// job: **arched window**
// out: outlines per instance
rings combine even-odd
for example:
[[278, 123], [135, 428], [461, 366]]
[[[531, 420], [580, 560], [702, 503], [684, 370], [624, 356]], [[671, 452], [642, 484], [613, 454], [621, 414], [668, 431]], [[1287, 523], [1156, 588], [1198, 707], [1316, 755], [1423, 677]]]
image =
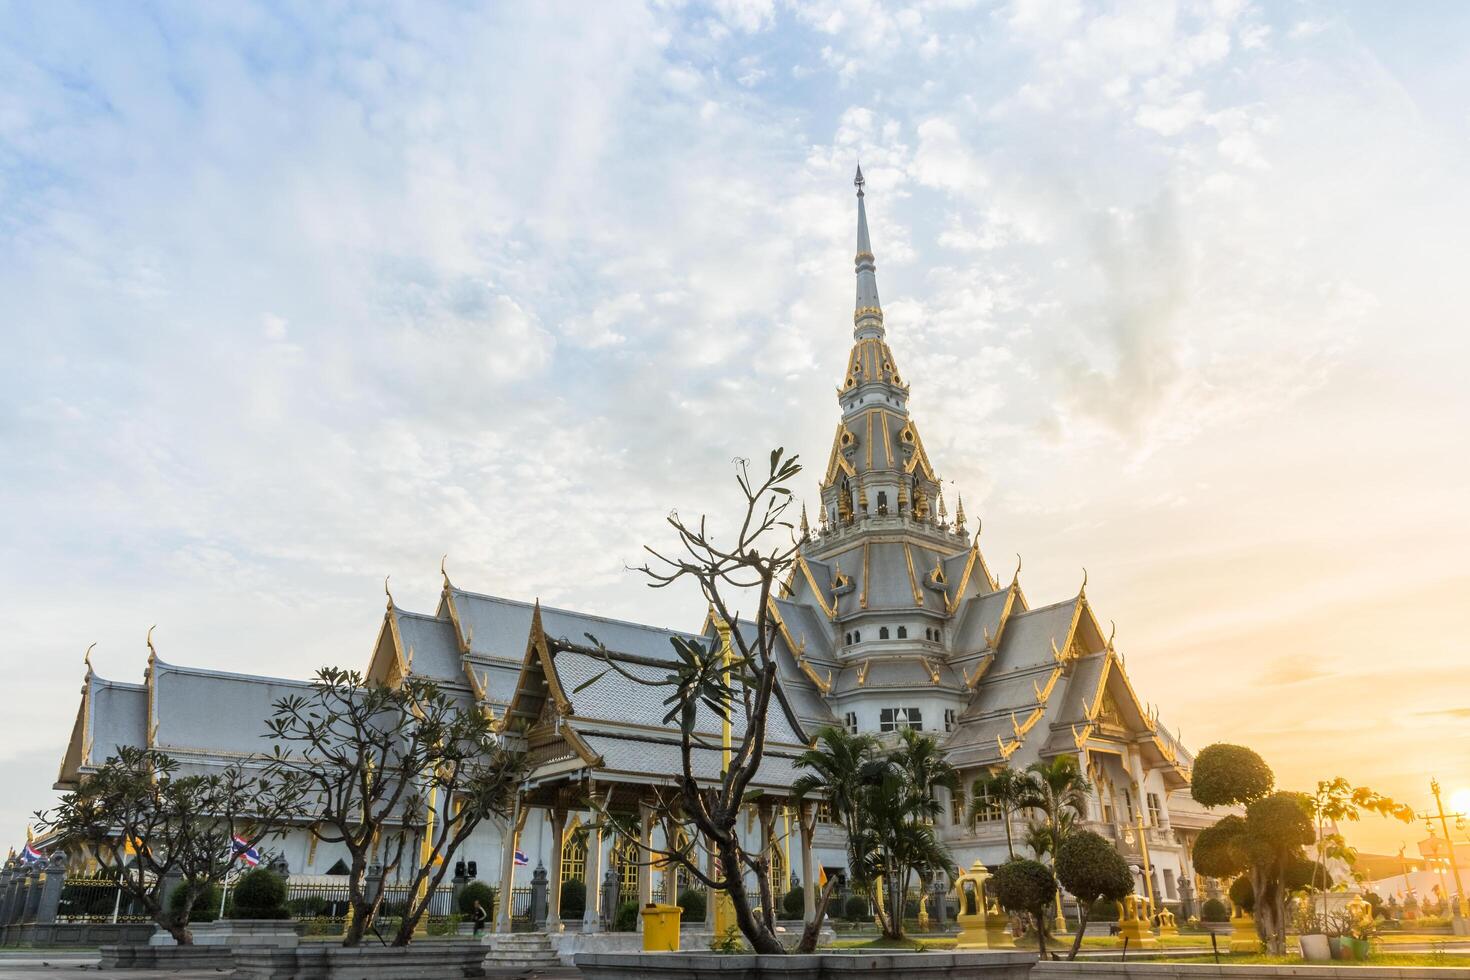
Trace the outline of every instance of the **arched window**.
[[905, 626], [898, 626], [897, 629], [897, 639], [907, 639], [907, 630]]
[[879, 639], [884, 640], [889, 639], [889, 628], [885, 626], [886, 627], [880, 627], [879, 634]]
[[851, 632], [847, 632], [845, 635], [845, 644], [851, 645], [853, 641]]
[[640, 869], [640, 853], [638, 844], [632, 840], [622, 839], [613, 846], [611, 855], [613, 866], [616, 870], [619, 886], [619, 903], [637, 901]]
[[853, 636], [853, 643], [861, 643], [861, 638], [860, 631], [854, 631]]
[[877, 507], [879, 515], [888, 514], [888, 504], [885, 490], [877, 492]]
[[585, 881], [587, 854], [587, 830], [581, 826], [575, 826], [565, 832], [560, 861], [560, 881], [564, 882], [575, 879]]

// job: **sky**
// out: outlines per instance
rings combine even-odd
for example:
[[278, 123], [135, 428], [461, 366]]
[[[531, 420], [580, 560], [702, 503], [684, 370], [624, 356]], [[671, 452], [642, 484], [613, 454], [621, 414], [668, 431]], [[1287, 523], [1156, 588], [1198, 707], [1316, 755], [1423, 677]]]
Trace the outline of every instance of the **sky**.
[[[799, 493], [812, 500], [838, 412], [835, 396], [851, 337], [854, 166], [861, 160], [888, 335], [936, 469], [983, 525], [981, 548], [1003, 578], [1023, 556], [1022, 584], [1034, 605], [1074, 596], [1082, 578], [1140, 693], [1193, 748], [1223, 739], [1256, 747], [1289, 789], [1339, 775], [1424, 807], [1432, 774], [1470, 810], [1470, 573], [1467, 229], [1470, 225], [1470, 6], [1462, 4], [856, 0], [526, 4], [116, 4], [0, 2], [0, 661], [10, 685], [0, 760], [0, 829], [18, 842], [30, 812], [45, 805], [75, 713], [85, 649], [103, 677], [141, 680], [150, 625], [160, 658], [173, 663], [303, 677], [323, 663], [366, 664], [381, 616], [385, 575], [400, 607], [433, 611], [442, 555], [456, 586], [664, 625], [696, 628], [704, 610], [696, 595], [650, 591], [627, 565], [670, 536], [664, 517], [733, 508], [732, 459], [783, 446], [808, 460]], [[1350, 830], [1361, 847], [1388, 852], [1425, 834], [1371, 817]]]

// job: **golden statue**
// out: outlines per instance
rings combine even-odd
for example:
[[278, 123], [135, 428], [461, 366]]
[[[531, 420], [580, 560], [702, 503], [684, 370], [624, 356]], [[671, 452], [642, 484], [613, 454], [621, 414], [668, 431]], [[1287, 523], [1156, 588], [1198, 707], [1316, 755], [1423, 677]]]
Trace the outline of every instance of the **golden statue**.
[[929, 506], [927, 496], [921, 486], [916, 483], [914, 488], [913, 503], [913, 515], [916, 520], [922, 521], [927, 519], [929, 514]]
[[839, 520], [843, 525], [852, 523], [853, 512], [850, 495], [846, 488], [839, 490], [837, 503]]

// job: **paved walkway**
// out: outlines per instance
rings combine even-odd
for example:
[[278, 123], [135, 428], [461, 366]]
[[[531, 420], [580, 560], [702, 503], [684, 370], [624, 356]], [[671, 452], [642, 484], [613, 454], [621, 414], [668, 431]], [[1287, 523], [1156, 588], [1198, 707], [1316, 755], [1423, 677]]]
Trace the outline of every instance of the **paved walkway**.
[[[0, 980], [41, 980], [45, 978], [59, 980], [225, 980], [233, 976], [233, 972], [205, 971], [189, 971], [99, 970], [97, 954], [92, 952], [59, 951], [51, 954], [36, 950], [0, 954]], [[506, 980], [521, 977], [539, 980], [579, 980], [581, 974], [574, 967], [549, 971], [491, 971], [487, 976]]]

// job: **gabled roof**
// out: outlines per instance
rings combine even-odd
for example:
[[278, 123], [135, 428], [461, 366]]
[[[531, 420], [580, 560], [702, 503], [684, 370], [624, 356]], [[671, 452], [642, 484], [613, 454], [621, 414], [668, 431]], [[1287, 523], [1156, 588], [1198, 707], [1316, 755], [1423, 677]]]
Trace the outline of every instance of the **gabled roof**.
[[81, 773], [115, 755], [120, 746], [144, 747], [147, 743], [147, 688], [141, 684], [131, 684], [103, 679], [88, 669], [84, 680], [76, 719], [58, 775], [56, 789], [73, 788]]
[[312, 682], [174, 666], [154, 658], [149, 679], [153, 727], [149, 741], [153, 747], [165, 752], [189, 751], [228, 756], [244, 756], [268, 751], [267, 720], [272, 716], [274, 702], [286, 696], [310, 693]]
[[[447, 610], [456, 626], [461, 647], [472, 655], [518, 658], [524, 646], [537, 604], [449, 588], [440, 607]], [[590, 634], [610, 649], [628, 650], [641, 648], [652, 642], [667, 648], [672, 637], [692, 635], [686, 632], [547, 606], [539, 606], [546, 636], [565, 639], [577, 643], [589, 643], [586, 634]]]

